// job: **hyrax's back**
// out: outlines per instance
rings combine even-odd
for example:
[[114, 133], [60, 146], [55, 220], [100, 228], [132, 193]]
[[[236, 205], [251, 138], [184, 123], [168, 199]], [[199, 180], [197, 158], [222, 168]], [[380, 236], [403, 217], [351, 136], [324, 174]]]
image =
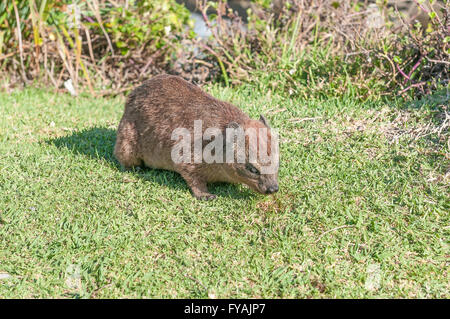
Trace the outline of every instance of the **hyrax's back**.
[[144, 164], [149, 167], [176, 170], [171, 158], [171, 149], [176, 141], [172, 141], [171, 136], [174, 129], [179, 128], [185, 128], [193, 132], [194, 120], [202, 120], [202, 128], [215, 127], [222, 129], [231, 121], [242, 123], [248, 120], [248, 116], [233, 105], [216, 99], [202, 91], [201, 89], [177, 76], [165, 75], [159, 75], [145, 82], [130, 94], [127, 100], [123, 117], [119, 125], [116, 144], [114, 152], [115, 156], [124, 167], [130, 167]]

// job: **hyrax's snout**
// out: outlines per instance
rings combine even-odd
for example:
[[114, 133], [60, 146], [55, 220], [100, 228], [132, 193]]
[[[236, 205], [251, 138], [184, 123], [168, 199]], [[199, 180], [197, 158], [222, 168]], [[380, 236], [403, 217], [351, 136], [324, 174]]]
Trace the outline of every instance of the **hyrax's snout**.
[[266, 189], [266, 194], [271, 194], [276, 193], [279, 189], [278, 184], [274, 184], [270, 186]]

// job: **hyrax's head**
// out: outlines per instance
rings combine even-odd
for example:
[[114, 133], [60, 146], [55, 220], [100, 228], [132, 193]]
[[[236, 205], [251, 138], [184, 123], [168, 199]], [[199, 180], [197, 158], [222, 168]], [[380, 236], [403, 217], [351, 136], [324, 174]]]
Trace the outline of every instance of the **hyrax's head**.
[[242, 124], [234, 122], [229, 123], [226, 129], [226, 141], [224, 146], [225, 150], [227, 167], [227, 173], [236, 181], [247, 185], [252, 189], [263, 194], [271, 194], [278, 191], [278, 178], [279, 158], [278, 137], [275, 133], [269, 126], [265, 118], [261, 115], [259, 120], [249, 120]]

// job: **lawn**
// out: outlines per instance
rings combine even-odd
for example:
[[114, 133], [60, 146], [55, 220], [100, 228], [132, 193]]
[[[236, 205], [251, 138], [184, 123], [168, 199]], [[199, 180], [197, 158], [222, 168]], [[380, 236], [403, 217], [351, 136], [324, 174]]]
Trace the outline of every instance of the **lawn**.
[[0, 298], [120, 298], [127, 297], [198, 298], [274, 297], [293, 298], [449, 298], [449, 213], [450, 209], [448, 128], [421, 137], [419, 133], [441, 123], [438, 110], [448, 103], [448, 93], [437, 94], [420, 102], [383, 101], [359, 102], [351, 97], [309, 100], [271, 93], [269, 89], [257, 89], [249, 85], [235, 89], [213, 86], [207, 88], [214, 96], [234, 103], [256, 119], [261, 112], [281, 134], [280, 191], [273, 196], [258, 195], [241, 185], [216, 184], [209, 189], [219, 197], [213, 201], [199, 201], [194, 199], [182, 178], [175, 173], [151, 169], [123, 172], [112, 155], [117, 125], [123, 110], [124, 98], [76, 97], [39, 89], [18, 90], [0, 95]]

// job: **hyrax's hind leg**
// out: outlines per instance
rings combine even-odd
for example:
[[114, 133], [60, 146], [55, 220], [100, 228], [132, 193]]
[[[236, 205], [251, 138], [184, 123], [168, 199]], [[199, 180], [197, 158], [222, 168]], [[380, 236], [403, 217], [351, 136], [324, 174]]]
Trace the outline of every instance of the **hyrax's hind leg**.
[[133, 167], [141, 165], [143, 161], [139, 158], [138, 149], [138, 145], [137, 134], [134, 123], [131, 123], [127, 121], [121, 121], [119, 125], [114, 151], [114, 155], [124, 169], [129, 169]]

